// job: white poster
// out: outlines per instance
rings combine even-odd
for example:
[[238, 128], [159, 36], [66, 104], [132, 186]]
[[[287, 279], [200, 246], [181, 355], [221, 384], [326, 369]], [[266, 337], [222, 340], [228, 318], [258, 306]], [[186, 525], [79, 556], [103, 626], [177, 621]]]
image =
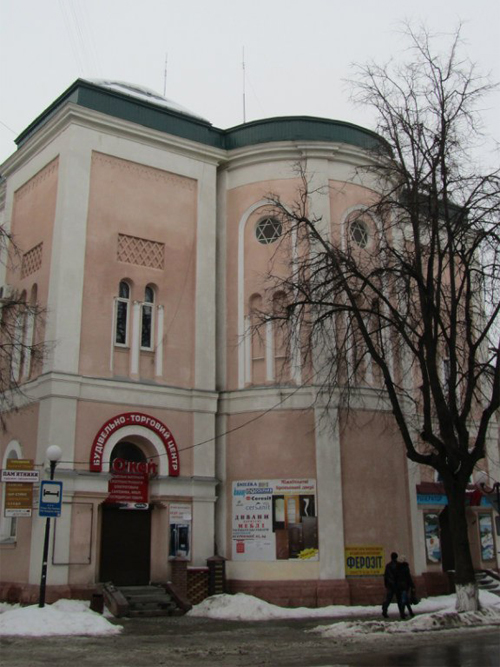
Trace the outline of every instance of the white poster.
[[305, 560], [318, 559], [318, 548], [316, 502], [316, 480], [306, 479], [282, 479], [280, 480], [247, 480], [233, 482], [233, 503], [232, 526], [233, 560], [279, 560], [298, 559]]

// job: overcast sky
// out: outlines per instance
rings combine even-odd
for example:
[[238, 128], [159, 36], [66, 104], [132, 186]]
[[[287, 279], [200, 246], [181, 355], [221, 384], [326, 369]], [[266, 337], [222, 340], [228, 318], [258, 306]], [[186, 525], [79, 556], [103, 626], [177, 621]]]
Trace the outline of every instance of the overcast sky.
[[[343, 80], [352, 74], [351, 63], [374, 59], [382, 63], [398, 53], [404, 44], [398, 31], [402, 20], [424, 21], [431, 31], [451, 31], [462, 20], [469, 55], [484, 72], [491, 72], [494, 79], [500, 81], [500, 1], [491, 0], [355, 0], [134, 0], [0, 0], [0, 163], [15, 150], [14, 138], [78, 77], [115, 79], [141, 84], [163, 94], [165, 62], [167, 56], [166, 95], [224, 129], [243, 122], [242, 49], [245, 53], [246, 120], [281, 115], [314, 115], [345, 120], [373, 128], [375, 121], [368, 111], [354, 108]], [[488, 131], [499, 141], [500, 98], [499, 94], [489, 100], [485, 116]]]

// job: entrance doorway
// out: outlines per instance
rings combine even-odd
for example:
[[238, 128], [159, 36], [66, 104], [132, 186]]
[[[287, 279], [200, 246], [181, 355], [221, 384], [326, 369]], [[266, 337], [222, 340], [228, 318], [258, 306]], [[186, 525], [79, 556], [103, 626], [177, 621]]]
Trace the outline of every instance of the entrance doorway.
[[101, 545], [100, 572], [100, 582], [112, 581], [115, 585], [132, 586], [147, 585], [150, 581], [151, 533], [151, 510], [126, 510], [102, 505]]

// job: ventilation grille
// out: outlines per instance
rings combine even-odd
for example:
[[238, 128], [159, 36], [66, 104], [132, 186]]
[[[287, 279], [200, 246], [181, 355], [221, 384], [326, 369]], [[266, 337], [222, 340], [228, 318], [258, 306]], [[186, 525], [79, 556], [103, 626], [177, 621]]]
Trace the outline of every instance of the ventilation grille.
[[21, 278], [24, 278], [34, 273], [40, 269], [42, 264], [42, 249], [43, 243], [40, 243], [24, 254], [22, 260], [21, 274]]
[[118, 239], [117, 257], [118, 261], [161, 270], [164, 268], [164, 244], [157, 242], [127, 235], [119, 234]]

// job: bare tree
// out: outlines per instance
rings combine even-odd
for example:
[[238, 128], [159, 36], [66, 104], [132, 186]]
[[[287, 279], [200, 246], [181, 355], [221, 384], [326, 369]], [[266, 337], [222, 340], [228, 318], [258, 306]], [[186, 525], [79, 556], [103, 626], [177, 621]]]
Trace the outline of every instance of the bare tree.
[[[39, 365], [47, 348], [40, 334], [44, 319], [44, 312], [36, 302], [36, 293], [28, 295], [23, 291], [15, 290], [5, 284], [0, 289], [0, 425], [5, 429], [7, 414], [17, 409], [20, 397], [27, 401], [23, 391], [23, 384], [32, 377]], [[7, 258], [7, 263], [13, 267], [20, 259], [20, 253], [12, 237], [4, 227], [0, 226], [0, 255]]]
[[399, 66], [370, 64], [356, 68], [355, 94], [358, 101], [375, 107], [378, 113], [378, 132], [383, 138], [358, 175], [369, 187], [359, 209], [345, 221], [332, 220], [328, 229], [311, 210], [311, 186], [306, 163], [299, 166], [302, 186], [293, 203], [274, 195], [269, 196], [270, 211], [282, 221], [282, 240], [293, 241], [298, 249], [285, 276], [270, 275], [270, 286], [287, 294], [288, 308], [269, 316], [282, 322], [296, 348], [298, 340], [303, 356], [312, 354], [321, 372], [323, 390], [332, 394], [340, 388], [348, 401], [363, 384], [380, 393], [390, 405], [409, 459], [439, 471], [447, 495], [456, 575], [458, 610], [479, 608], [466, 522], [466, 489], [475, 465], [483, 458], [500, 402], [500, 195], [499, 171], [484, 173], [474, 164], [471, 152], [481, 135], [477, 114], [478, 103], [492, 88], [461, 55], [460, 29], [454, 33], [446, 53], [436, 53], [432, 35], [408, 28], [409, 61]]

